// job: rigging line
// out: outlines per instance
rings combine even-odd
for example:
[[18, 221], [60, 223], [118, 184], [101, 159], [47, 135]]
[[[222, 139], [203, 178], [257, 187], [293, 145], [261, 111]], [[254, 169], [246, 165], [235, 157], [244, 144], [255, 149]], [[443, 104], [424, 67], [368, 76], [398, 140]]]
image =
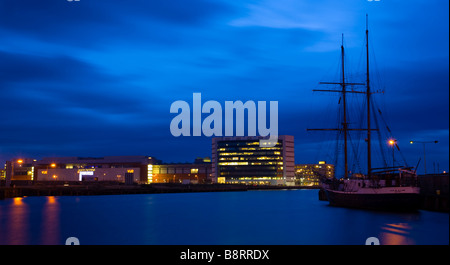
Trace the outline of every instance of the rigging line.
[[[362, 172], [361, 167], [359, 162], [360, 158], [360, 153], [358, 152], [359, 148], [359, 142], [361, 141], [356, 141], [356, 144], [355, 144], [354, 143], [352, 140], [351, 134], [348, 135], [350, 143], [351, 147], [352, 145], [354, 160], [352, 164], [352, 169], [354, 172], [356, 168], [360, 171], [358, 172]], [[356, 149], [355, 146], [355, 145], [356, 145]]]
[[387, 127], [388, 133], [389, 131], [388, 137], [392, 137], [392, 133], [388, 126], [388, 125], [381, 111], [376, 102], [372, 100], [372, 104], [376, 104], [376, 106], [375, 106], [378, 111], [379, 115], [380, 116], [384, 126], [385, 126], [386, 129]]
[[399, 152], [402, 158], [403, 162], [406, 167], [409, 167], [406, 159], [403, 153], [398, 146], [397, 144], [398, 153]]
[[336, 135], [336, 139], [335, 144], [336, 142], [335, 150], [334, 161], [333, 161], [335, 166], [335, 170], [337, 171], [339, 163], [338, 164], [339, 158], [338, 160], [340, 152], [339, 153], [339, 148], [340, 144], [339, 146], [340, 140], [339, 142], [340, 135], [340, 131], [337, 131]]
[[[365, 70], [365, 54], [366, 55], [365, 51], [366, 47], [365, 49], [366, 42], [365, 44], [365, 39], [364, 37], [364, 41], [363, 45], [359, 46], [361, 47], [360, 51], [359, 60], [357, 65], [357, 69], [359, 69], [358, 73], [359, 72], [365, 73], [364, 72]], [[362, 70], [360, 69], [364, 69], [364, 70]]]
[[372, 106], [373, 119], [375, 123], [375, 128], [377, 128], [378, 129], [377, 134], [378, 138], [378, 142], [380, 150], [380, 155], [381, 153], [382, 160], [384, 167], [387, 167], [387, 162], [386, 157], [383, 146], [383, 142], [381, 132], [379, 129], [380, 127], [376, 113], [374, 104], [373, 102], [371, 108]]
[[[360, 162], [361, 152], [357, 151], [360, 150], [360, 146], [363, 130], [360, 130], [353, 134], [354, 137], [349, 136], [349, 140], [352, 147], [353, 152], [354, 160], [352, 164], [352, 170], [358, 169], [361, 173], [361, 166]], [[356, 113], [359, 114], [359, 118], [355, 116], [355, 120], [358, 120], [357, 124], [358, 128], [363, 128], [364, 114], [364, 104], [355, 104], [355, 106], [360, 106], [354, 108], [358, 108], [360, 109], [356, 109]], [[357, 95], [353, 95], [354, 102], [361, 98]], [[354, 138], [356, 140], [351, 140]], [[353, 115], [356, 116], [358, 115]]]
[[[340, 146], [341, 130], [338, 130], [336, 133], [335, 148], [334, 162], [335, 166], [335, 172], [338, 172], [340, 169], [339, 156], [341, 152], [340, 151]], [[341, 105], [338, 109], [337, 118], [337, 123], [336, 128], [340, 128], [342, 120], [342, 109]]]
[[375, 71], [375, 76], [378, 83], [378, 84], [375, 85], [380, 88], [384, 88], [385, 87], [382, 81], [383, 79], [380, 77], [382, 76], [379, 70], [380, 68], [378, 65], [375, 49], [375, 45], [372, 44], [372, 40], [369, 40], [370, 44], [371, 53], [372, 61], [374, 66], [373, 68]]
[[[387, 127], [386, 121], [385, 121], [380, 109], [379, 109], [377, 105], [376, 107], [378, 110], [379, 116], [381, 117], [384, 124], [388, 130], [389, 133], [388, 133], [386, 138], [393, 138], [392, 132], [390, 131], [388, 125]], [[398, 149], [398, 153], [401, 155], [402, 161], [407, 167], [408, 165], [408, 164], [405, 157], [403, 153], [400, 149]], [[371, 104], [375, 105], [377, 103], [373, 101], [372, 101], [373, 103]], [[381, 145], [383, 144], [382, 141], [380, 141]]]

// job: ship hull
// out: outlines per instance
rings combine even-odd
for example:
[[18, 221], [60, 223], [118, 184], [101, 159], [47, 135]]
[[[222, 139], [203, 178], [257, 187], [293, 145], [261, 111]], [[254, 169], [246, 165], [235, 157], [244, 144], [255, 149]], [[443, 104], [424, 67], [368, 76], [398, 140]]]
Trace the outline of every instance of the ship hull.
[[383, 193], [368, 193], [348, 192], [325, 189], [325, 193], [331, 206], [377, 210], [396, 211], [414, 211], [419, 208], [420, 200], [420, 195], [416, 192], [405, 192]]

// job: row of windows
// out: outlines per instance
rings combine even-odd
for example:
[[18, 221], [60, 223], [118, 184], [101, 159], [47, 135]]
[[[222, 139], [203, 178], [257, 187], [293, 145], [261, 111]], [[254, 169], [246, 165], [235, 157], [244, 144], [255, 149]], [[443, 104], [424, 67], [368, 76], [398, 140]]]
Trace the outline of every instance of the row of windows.
[[219, 157], [222, 156], [230, 156], [234, 155], [243, 156], [264, 156], [271, 155], [280, 156], [282, 152], [278, 151], [265, 151], [247, 152], [229, 152], [223, 151], [225, 152], [220, 152], [218, 153]]
[[238, 171], [234, 172], [220, 172], [220, 175], [223, 176], [240, 176], [238, 177], [247, 176], [281, 176], [283, 175], [282, 172], [267, 172], [269, 171], [263, 172], [243, 172]]
[[218, 151], [259, 151], [264, 150], [262, 151], [271, 150], [276, 150], [280, 151], [283, 150], [282, 146], [278, 147], [226, 147], [218, 148]]
[[97, 165], [77, 164], [59, 164], [53, 163], [47, 166], [39, 166], [42, 167], [54, 168], [63, 169], [86, 169], [105, 168], [125, 168], [136, 167], [140, 167], [140, 165], [132, 164], [123, 164], [103, 165]]
[[274, 171], [282, 168], [282, 166], [268, 165], [229, 165], [225, 166], [219, 165], [219, 167], [218, 167], [220, 171], [234, 171], [238, 170], [243, 171]]
[[227, 181], [236, 180], [256, 180], [273, 179], [283, 179], [283, 177], [278, 177], [266, 176], [250, 177], [246, 177], [234, 176], [232, 177], [227, 177], [226, 179]]
[[[241, 158], [241, 162], [236, 162], [240, 160], [232, 159], [219, 159], [222, 161], [217, 164], [222, 165], [281, 165], [282, 167], [283, 163], [282, 161], [275, 161], [259, 160], [261, 161], [253, 160], [245, 160]], [[246, 161], [247, 162], [242, 162], [242, 160]]]
[[[252, 141], [244, 140], [240, 141], [238, 140], [234, 140], [232, 141], [222, 141], [218, 142], [218, 148], [225, 147], [230, 147], [249, 146], [254, 146], [252, 147], [260, 146], [260, 144], [259, 140], [257, 141]], [[275, 146], [282, 146], [282, 140], [279, 140]]]

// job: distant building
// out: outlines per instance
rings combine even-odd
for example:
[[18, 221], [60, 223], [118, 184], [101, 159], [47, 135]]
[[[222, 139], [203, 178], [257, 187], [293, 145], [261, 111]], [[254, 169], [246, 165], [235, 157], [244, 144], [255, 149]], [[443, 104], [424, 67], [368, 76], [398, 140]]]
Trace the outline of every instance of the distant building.
[[35, 162], [35, 169], [36, 175], [35, 180], [40, 181], [106, 181], [123, 182], [128, 184], [135, 183], [152, 183], [151, 167], [158, 162], [156, 159], [148, 156], [106, 156], [104, 157], [54, 157], [44, 158]]
[[301, 186], [315, 186], [319, 185], [320, 177], [333, 178], [334, 176], [334, 165], [328, 164], [324, 161], [321, 161], [317, 164], [303, 164], [295, 165], [295, 184]]
[[208, 158], [197, 158], [195, 163], [171, 164], [164, 164], [160, 161], [152, 157], [144, 156], [107, 156], [103, 157], [49, 157], [37, 160], [27, 158], [15, 159], [6, 163], [11, 167], [5, 169], [5, 172], [10, 172], [10, 180], [15, 181], [54, 182], [82, 182], [101, 181], [116, 182], [128, 184], [139, 183], [137, 184], [167, 183], [171, 182], [180, 183], [205, 183], [210, 182], [211, 171], [211, 160]]
[[6, 174], [6, 173], [5, 169], [0, 169], [0, 181], [1, 181], [5, 180]]
[[34, 164], [36, 160], [35, 159], [27, 158], [17, 158], [10, 161], [8, 161], [5, 165], [5, 178], [8, 171], [8, 176], [9, 180], [13, 180], [30, 181], [34, 180]]
[[201, 184], [210, 182], [211, 172], [212, 174], [211, 162], [207, 163], [196, 160], [196, 163], [192, 164], [187, 163], [183, 164], [165, 164], [153, 165], [152, 170], [153, 179], [153, 183], [190, 183], [195, 184], [199, 183]]
[[259, 136], [233, 137], [216, 137], [212, 139], [212, 179], [214, 182], [221, 183], [261, 185], [294, 185], [294, 137], [285, 135], [283, 136], [278, 136], [278, 142], [274, 147], [260, 146], [259, 140], [264, 138]]

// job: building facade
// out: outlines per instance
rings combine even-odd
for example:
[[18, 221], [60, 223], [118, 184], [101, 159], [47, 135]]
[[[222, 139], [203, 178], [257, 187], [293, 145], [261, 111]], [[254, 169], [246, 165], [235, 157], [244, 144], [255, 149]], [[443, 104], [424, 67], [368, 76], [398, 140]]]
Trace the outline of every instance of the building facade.
[[303, 164], [295, 165], [295, 185], [302, 186], [318, 186], [320, 182], [320, 177], [330, 178], [334, 178], [334, 165], [328, 164], [324, 161], [319, 161], [319, 164]]
[[153, 165], [152, 173], [153, 177], [153, 183], [182, 183], [186, 184], [190, 183], [195, 184], [199, 184], [210, 183], [211, 173], [212, 173], [211, 162], [207, 163], [197, 163], [191, 164], [187, 163], [183, 164], [165, 164]]
[[106, 181], [121, 182], [129, 184], [134, 183], [138, 183], [143, 184], [152, 182], [151, 167], [158, 161], [154, 158], [146, 156], [107, 156], [105, 157], [56, 157], [44, 158], [35, 162], [35, 180], [40, 181]]
[[36, 161], [35, 159], [27, 158], [17, 158], [6, 162], [4, 172], [5, 170], [5, 179], [8, 179], [8, 181], [12, 180], [29, 181], [33, 181], [35, 177], [35, 165], [34, 165]]
[[14, 159], [6, 163], [5, 173], [10, 181], [59, 182], [93, 182], [91, 181], [115, 182], [128, 184], [139, 183], [137, 184], [167, 183], [171, 182], [178, 183], [208, 183], [211, 175], [211, 159], [196, 159], [195, 163], [171, 164], [164, 164], [160, 161], [152, 157], [146, 156], [107, 156], [105, 157], [50, 157], [39, 160], [26, 158]]
[[212, 182], [234, 184], [267, 185], [294, 185], [294, 168], [295, 164], [294, 149], [294, 136], [283, 135], [278, 137], [278, 142], [273, 146], [260, 145], [260, 140], [265, 138], [258, 136], [230, 137], [216, 137], [212, 139]]

